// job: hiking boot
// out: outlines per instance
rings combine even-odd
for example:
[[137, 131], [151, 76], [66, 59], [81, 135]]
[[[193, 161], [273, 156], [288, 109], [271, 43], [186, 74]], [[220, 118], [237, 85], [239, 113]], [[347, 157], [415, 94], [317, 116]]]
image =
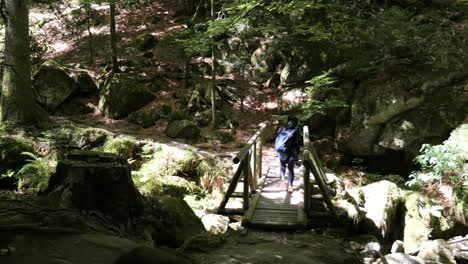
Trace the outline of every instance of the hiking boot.
[[287, 191], [288, 193], [292, 193], [293, 192], [293, 188], [290, 186], [288, 186]]

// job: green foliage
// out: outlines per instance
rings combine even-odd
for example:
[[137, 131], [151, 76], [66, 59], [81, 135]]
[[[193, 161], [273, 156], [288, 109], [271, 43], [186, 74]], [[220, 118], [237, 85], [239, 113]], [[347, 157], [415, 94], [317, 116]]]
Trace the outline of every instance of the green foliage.
[[334, 76], [332, 70], [321, 75], [315, 77], [306, 82], [312, 86], [306, 88], [308, 95], [308, 99], [302, 106], [303, 113], [300, 120], [306, 120], [317, 114], [325, 115], [327, 110], [330, 109], [346, 107], [347, 105], [343, 100], [339, 100], [339, 89], [336, 85], [338, 82]]
[[134, 158], [138, 150], [138, 144], [135, 138], [126, 136], [121, 136], [119, 137], [111, 138], [107, 140], [103, 146], [103, 150], [106, 152], [114, 153], [123, 157], [127, 159]]
[[44, 191], [47, 187], [49, 178], [53, 171], [54, 165], [53, 167], [54, 161], [52, 155], [43, 157], [41, 157], [33, 153], [27, 152], [23, 152], [22, 155], [29, 157], [26, 161], [29, 162], [19, 170], [14, 177], [18, 178], [19, 181], [18, 186], [18, 190], [23, 192], [32, 193], [36, 193], [40, 191]]
[[421, 154], [416, 157], [415, 161], [421, 166], [421, 170], [413, 172], [410, 176], [411, 180], [407, 182], [407, 185], [411, 187], [424, 187], [437, 182], [447, 184], [453, 187], [456, 193], [462, 195], [466, 195], [466, 191], [468, 188], [468, 176], [463, 174], [463, 165], [464, 161], [459, 154], [451, 147], [447, 145], [434, 145], [424, 144], [420, 151]]

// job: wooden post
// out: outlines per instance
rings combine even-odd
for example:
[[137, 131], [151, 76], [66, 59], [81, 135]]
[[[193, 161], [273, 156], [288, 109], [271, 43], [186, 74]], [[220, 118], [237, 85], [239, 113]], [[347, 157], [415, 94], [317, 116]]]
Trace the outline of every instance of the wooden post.
[[243, 162], [244, 175], [243, 176], [244, 180], [243, 191], [243, 208], [245, 211], [248, 210], [249, 206], [249, 200], [250, 196], [249, 189], [249, 169], [250, 165], [248, 161], [249, 161], [249, 156], [251, 155], [247, 154], [244, 160], [246, 162]]
[[244, 173], [244, 169], [243, 166], [245, 165], [245, 161], [243, 160], [242, 160], [237, 169], [226, 192], [220, 205], [218, 208], [218, 213], [220, 213], [223, 211], [224, 211], [226, 205], [230, 197], [235, 190], [236, 188], [241, 175], [242, 174]]
[[306, 214], [306, 216], [310, 209], [310, 170], [306, 163], [304, 163], [303, 166], [303, 170], [304, 188], [304, 210]]
[[262, 156], [263, 158], [262, 150], [263, 146], [262, 142], [263, 138], [261, 134], [257, 142], [258, 146], [257, 149], [258, 153], [258, 157], [257, 174], [260, 179], [263, 176], [262, 171]]
[[256, 190], [257, 184], [258, 175], [257, 174], [257, 143], [258, 142], [254, 141], [251, 152], [251, 157], [253, 165], [252, 168], [252, 186], [254, 187], [252, 191], [254, 192]]

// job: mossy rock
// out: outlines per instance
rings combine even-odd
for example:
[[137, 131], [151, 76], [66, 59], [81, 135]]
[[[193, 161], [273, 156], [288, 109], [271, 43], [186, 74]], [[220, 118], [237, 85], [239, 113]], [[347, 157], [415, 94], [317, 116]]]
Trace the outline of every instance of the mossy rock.
[[144, 128], [146, 128], [150, 127], [154, 125], [156, 120], [158, 120], [160, 117], [158, 113], [155, 109], [141, 109], [137, 111], [132, 113], [128, 116], [128, 120], [132, 123], [136, 124]]
[[218, 141], [223, 144], [229, 143], [234, 141], [235, 139], [235, 138], [231, 133], [223, 131], [219, 131], [220, 130], [213, 132], [213, 134], [211, 136], [212, 139]]
[[153, 238], [157, 244], [170, 246], [171, 247], [180, 247], [185, 241], [194, 236], [204, 233], [205, 229], [201, 221], [185, 201], [179, 198], [167, 196], [162, 196], [157, 198], [157, 204], [154, 205], [159, 208], [158, 217], [160, 219], [165, 219], [162, 223], [155, 223], [154, 229]]
[[143, 84], [133, 79], [132, 76], [124, 74], [115, 74], [107, 78], [104, 82], [100, 91], [100, 95], [99, 108], [106, 117], [117, 119], [123, 118], [152, 101], [156, 96], [148, 90]]
[[119, 137], [108, 139], [105, 143], [102, 149], [106, 152], [114, 153], [123, 157], [126, 159], [134, 158], [136, 155], [139, 148], [137, 141], [133, 138], [132, 137], [128, 137], [122, 136], [124, 137]]
[[98, 88], [94, 80], [90, 74], [87, 71], [83, 70], [79, 70], [74, 73], [74, 77], [76, 81], [78, 87], [78, 91], [82, 94], [87, 95], [97, 95], [98, 93]]
[[146, 34], [139, 36], [136, 41], [137, 46], [139, 50], [145, 51], [151, 49], [155, 47], [158, 41], [157, 41], [156, 37], [151, 34]]
[[48, 110], [53, 111], [67, 99], [78, 87], [76, 82], [67, 71], [65, 67], [54, 61], [48, 61], [41, 65], [33, 77], [33, 86], [36, 92], [37, 97], [36, 100]]
[[176, 120], [169, 123], [165, 131], [166, 135], [172, 138], [197, 139], [200, 137], [200, 129], [192, 122], [188, 120]]
[[22, 154], [24, 152], [33, 153], [34, 151], [33, 143], [27, 139], [23, 138], [17, 138], [5, 136], [0, 138], [0, 169], [4, 170], [7, 169], [19, 169], [20, 165], [21, 167], [29, 157]]

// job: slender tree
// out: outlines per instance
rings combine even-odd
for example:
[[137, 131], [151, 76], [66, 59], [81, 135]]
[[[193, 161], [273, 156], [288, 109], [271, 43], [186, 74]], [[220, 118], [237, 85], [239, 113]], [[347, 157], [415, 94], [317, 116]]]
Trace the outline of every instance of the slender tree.
[[2, 122], [6, 121], [19, 124], [33, 124], [47, 119], [47, 113], [37, 104], [35, 100], [31, 82], [31, 63], [29, 41], [29, 28], [27, 0], [1, 0], [2, 8], [2, 15], [5, 21], [4, 65], [4, 70], [2, 92], [0, 102], [0, 118]]
[[[216, 95], [216, 73], [217, 69], [216, 60], [216, 49], [215, 45], [214, 36], [212, 36], [212, 65], [211, 94], [211, 98], [212, 118], [212, 128], [216, 127], [216, 107], [215, 103]], [[211, 0], [211, 20], [214, 21], [215, 19], [214, 4], [214, 0]]]
[[115, 20], [116, 12], [115, 2], [116, 1], [113, 0], [109, 1], [110, 13], [110, 37], [111, 41], [112, 59], [112, 68], [113, 72], [117, 72], [121, 71], [119, 69], [117, 57], [117, 41], [116, 28], [116, 24]]
[[93, 47], [93, 36], [91, 30], [91, 22], [92, 8], [90, 3], [86, 3], [84, 7], [85, 7], [87, 15], [87, 21], [88, 39], [88, 50], [89, 60], [89, 64], [94, 64]]

